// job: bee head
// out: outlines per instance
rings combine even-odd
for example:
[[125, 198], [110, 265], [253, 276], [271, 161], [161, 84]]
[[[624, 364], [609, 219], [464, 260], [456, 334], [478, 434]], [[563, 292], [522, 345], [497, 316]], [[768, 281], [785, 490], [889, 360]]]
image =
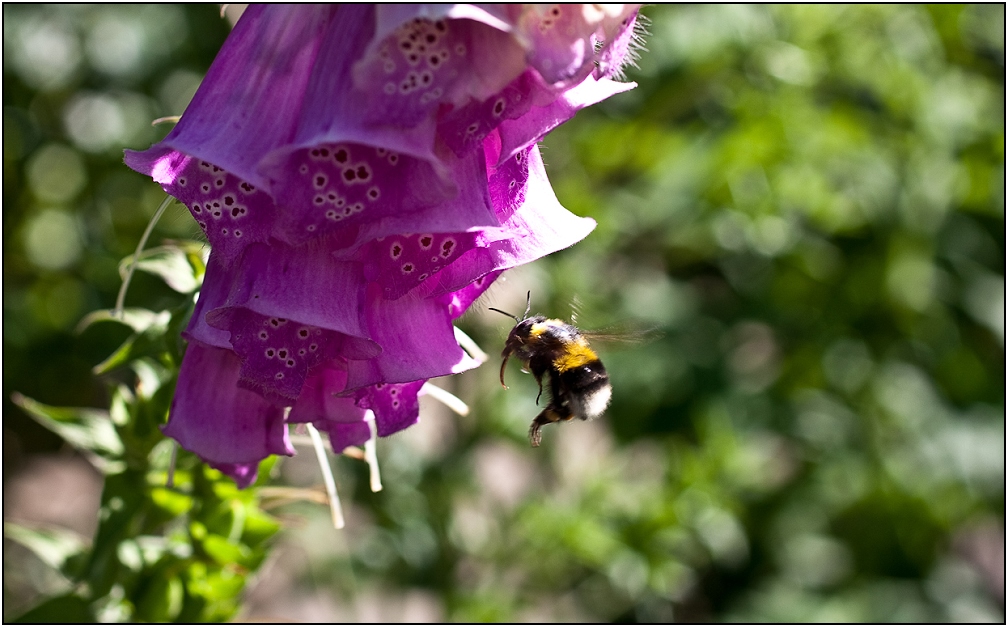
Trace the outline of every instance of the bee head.
[[528, 316], [531, 306], [530, 290], [527, 295], [527, 306], [522, 318], [495, 308], [488, 308], [516, 320], [516, 324], [509, 333], [502, 355], [503, 361], [501, 368], [500, 378], [503, 386], [507, 387], [504, 383], [504, 372], [509, 357], [515, 352], [525, 362], [528, 358], [528, 343], [532, 335], [531, 330], [534, 325], [545, 320], [544, 316], [539, 315], [531, 317]]

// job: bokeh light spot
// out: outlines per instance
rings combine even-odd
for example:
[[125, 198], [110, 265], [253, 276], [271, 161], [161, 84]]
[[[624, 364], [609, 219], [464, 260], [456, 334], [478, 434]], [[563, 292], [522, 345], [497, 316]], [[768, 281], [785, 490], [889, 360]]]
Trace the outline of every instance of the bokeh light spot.
[[78, 154], [70, 148], [59, 144], [50, 144], [36, 151], [27, 165], [27, 178], [32, 191], [39, 200], [54, 203], [64, 203], [73, 199], [83, 188], [87, 181], [87, 177], [83, 162]]
[[62, 211], [50, 209], [41, 212], [29, 222], [25, 231], [25, 250], [30, 262], [37, 267], [48, 270], [56, 270], [69, 267], [78, 261], [82, 252], [82, 244], [81, 235], [74, 217]]

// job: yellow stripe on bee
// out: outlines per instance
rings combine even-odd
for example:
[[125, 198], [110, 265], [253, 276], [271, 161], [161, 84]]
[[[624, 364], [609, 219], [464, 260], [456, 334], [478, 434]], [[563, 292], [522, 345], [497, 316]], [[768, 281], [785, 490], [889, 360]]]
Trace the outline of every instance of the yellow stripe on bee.
[[548, 321], [546, 322], [533, 324], [529, 331], [529, 337], [537, 337], [541, 335], [547, 331], [551, 326], [551, 325], [547, 323], [552, 321]]
[[562, 354], [553, 361], [553, 366], [561, 373], [577, 368], [598, 360], [598, 356], [583, 339], [567, 346]]

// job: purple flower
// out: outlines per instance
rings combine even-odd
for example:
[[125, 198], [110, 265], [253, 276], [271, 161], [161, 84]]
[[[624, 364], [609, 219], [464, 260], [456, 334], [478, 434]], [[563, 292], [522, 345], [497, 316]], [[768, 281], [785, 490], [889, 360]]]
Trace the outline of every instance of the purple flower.
[[527, 6], [528, 5], [251, 5], [239, 21], [178, 124], [163, 141], [143, 152], [126, 151], [126, 164], [148, 175], [189, 208], [212, 247], [203, 287], [185, 336], [189, 343], [165, 433], [245, 486], [254, 480], [258, 462], [270, 454], [291, 454], [287, 423], [308, 422], [329, 433], [335, 451], [364, 443], [371, 435], [364, 418], [373, 412], [377, 435], [388, 435], [417, 422], [419, 390], [428, 378], [460, 372], [478, 365], [456, 342], [453, 322], [505, 270], [574, 244], [594, 229], [594, 221], [567, 213], [552, 192], [535, 142], [580, 109], [634, 86], [612, 80], [626, 58], [636, 16], [635, 5], [609, 11], [586, 5]]

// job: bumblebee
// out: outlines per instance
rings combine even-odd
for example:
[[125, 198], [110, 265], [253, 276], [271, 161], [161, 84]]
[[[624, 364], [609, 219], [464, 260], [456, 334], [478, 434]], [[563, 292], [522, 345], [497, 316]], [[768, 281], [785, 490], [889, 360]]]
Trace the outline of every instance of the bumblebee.
[[550, 402], [533, 421], [528, 432], [532, 447], [538, 447], [541, 441], [541, 428], [547, 424], [574, 419], [589, 420], [600, 416], [608, 407], [612, 390], [608, 374], [598, 356], [591, 348], [585, 335], [578, 328], [559, 319], [550, 319], [540, 315], [529, 316], [531, 295], [529, 291], [526, 310], [522, 319], [495, 308], [490, 309], [514, 319], [517, 324], [510, 332], [503, 350], [500, 383], [507, 389], [504, 379], [506, 365], [512, 355], [521, 360], [525, 370], [532, 373], [539, 385], [539, 394], [536, 400], [537, 406], [542, 395], [544, 376], [548, 375]]

